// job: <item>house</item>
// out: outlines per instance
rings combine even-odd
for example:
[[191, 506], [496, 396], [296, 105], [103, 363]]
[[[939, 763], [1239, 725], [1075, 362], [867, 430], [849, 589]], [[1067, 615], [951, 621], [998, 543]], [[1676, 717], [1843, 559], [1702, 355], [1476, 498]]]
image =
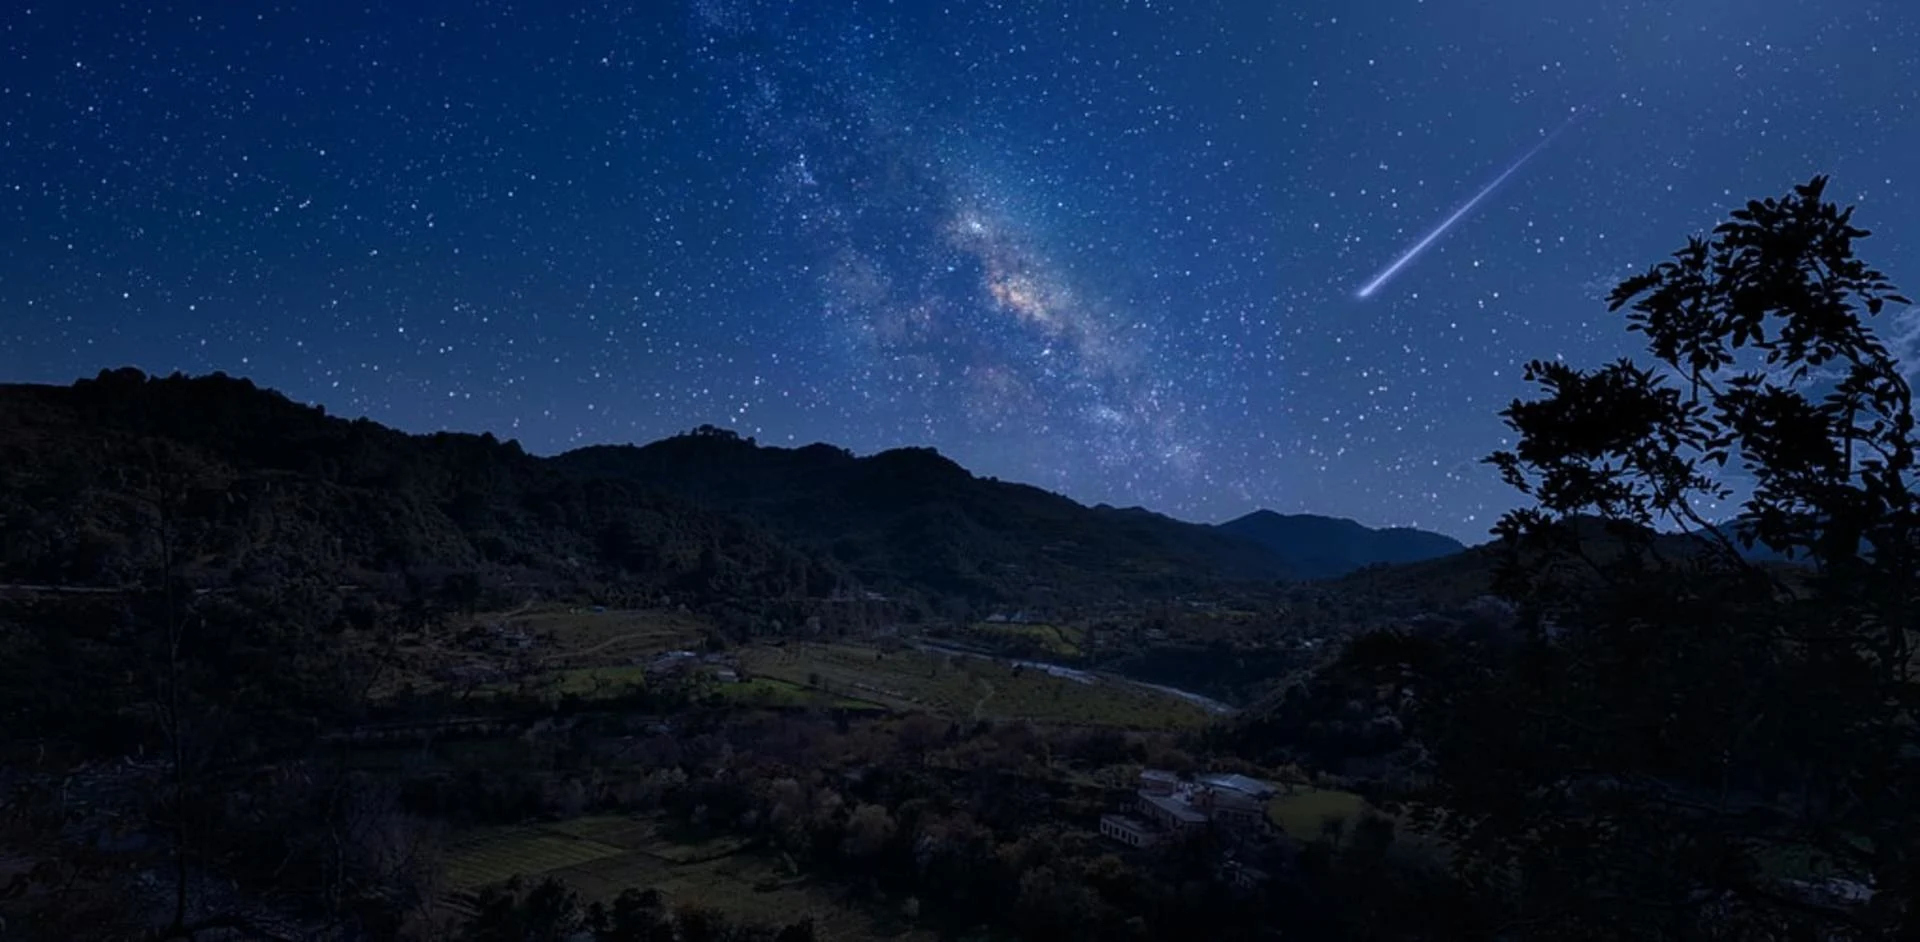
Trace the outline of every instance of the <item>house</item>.
[[1196, 777], [1197, 781], [1214, 789], [1234, 792], [1258, 801], [1270, 800], [1278, 794], [1278, 789], [1270, 783], [1236, 773], [1211, 773]]
[[1209, 820], [1238, 828], [1255, 829], [1262, 827], [1267, 821], [1266, 802], [1241, 792], [1221, 788], [1197, 787], [1189, 799], [1190, 804]]
[[1177, 774], [1166, 770], [1146, 769], [1139, 774], [1139, 791], [1159, 795], [1170, 795], [1182, 784]]
[[646, 669], [647, 675], [660, 675], [685, 671], [697, 664], [698, 656], [692, 651], [679, 650], [666, 652], [653, 659]]
[[[1206, 774], [1189, 783], [1168, 770], [1148, 769], [1140, 772], [1132, 814], [1115, 814], [1102, 816], [1101, 833], [1134, 847], [1145, 847], [1169, 834], [1188, 832], [1212, 823], [1240, 836], [1265, 833], [1269, 825], [1266, 805], [1279, 791], [1270, 783], [1233, 773]], [[1153, 841], [1147, 841], [1136, 834], [1142, 825], [1155, 836]]]
[[1171, 795], [1158, 795], [1143, 793], [1138, 796], [1138, 809], [1143, 817], [1163, 830], [1176, 832], [1199, 827], [1208, 822], [1208, 816], [1194, 807], [1179, 794]]
[[1101, 816], [1100, 829], [1103, 835], [1135, 848], [1142, 848], [1158, 843], [1160, 836], [1159, 832], [1142, 820], [1128, 815], [1106, 814]]
[[713, 677], [718, 683], [725, 684], [735, 684], [740, 682], [740, 678], [736, 670], [724, 668], [713, 671]]

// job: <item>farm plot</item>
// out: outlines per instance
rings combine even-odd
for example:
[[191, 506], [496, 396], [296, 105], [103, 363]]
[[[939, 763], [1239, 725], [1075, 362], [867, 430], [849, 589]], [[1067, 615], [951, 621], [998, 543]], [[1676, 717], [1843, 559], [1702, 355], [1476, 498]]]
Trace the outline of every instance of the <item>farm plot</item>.
[[1345, 791], [1315, 788], [1301, 788], [1292, 793], [1280, 795], [1271, 801], [1268, 808], [1269, 820], [1296, 840], [1310, 841], [1320, 837], [1323, 821], [1335, 818], [1345, 820], [1350, 827], [1369, 806], [1361, 796]]
[[609, 902], [626, 888], [653, 888], [673, 903], [693, 903], [716, 909], [737, 922], [779, 926], [810, 914], [821, 937], [850, 940], [890, 939], [931, 942], [931, 933], [910, 931], [884, 912], [873, 912], [841, 902], [839, 893], [792, 871], [781, 857], [746, 850], [746, 841], [730, 836], [695, 842], [673, 840], [648, 818], [589, 816], [536, 826], [485, 829], [455, 843], [449, 851], [446, 890], [453, 896], [519, 876], [527, 878], [554, 877], [572, 886], [587, 901]]
[[617, 697], [640, 692], [648, 686], [644, 666], [632, 665], [568, 668], [547, 675], [547, 681], [557, 693], [591, 699]]
[[504, 881], [516, 875], [531, 876], [622, 854], [623, 848], [535, 827], [517, 827], [500, 829], [476, 835], [449, 848], [447, 855], [446, 889], [461, 892]]
[[992, 660], [913, 650], [884, 652], [874, 648], [840, 644], [790, 644], [782, 648], [752, 650], [742, 659], [754, 673], [846, 697], [870, 700], [901, 710], [921, 710], [964, 718], [1018, 719], [1041, 723], [1115, 726], [1138, 729], [1161, 729], [1197, 726], [1207, 721], [1205, 711], [1176, 697], [1104, 679], [1053, 676], [1043, 669], [1012, 666]]
[[1070, 659], [1080, 657], [1086, 636], [1083, 628], [1048, 624], [1025, 624], [980, 622], [971, 626], [970, 631], [991, 639], [1024, 641], [1034, 645], [1047, 656]]
[[840, 709], [866, 711], [886, 711], [885, 705], [868, 700], [836, 695], [795, 682], [774, 677], [756, 677], [739, 683], [723, 685], [715, 688], [715, 692], [726, 700], [740, 705], [776, 708], [797, 708]]
[[508, 629], [544, 640], [539, 653], [544, 664], [555, 667], [621, 663], [639, 657], [686, 646], [698, 640], [706, 626], [692, 617], [665, 611], [595, 611], [591, 609], [554, 609], [521, 614], [506, 621]]

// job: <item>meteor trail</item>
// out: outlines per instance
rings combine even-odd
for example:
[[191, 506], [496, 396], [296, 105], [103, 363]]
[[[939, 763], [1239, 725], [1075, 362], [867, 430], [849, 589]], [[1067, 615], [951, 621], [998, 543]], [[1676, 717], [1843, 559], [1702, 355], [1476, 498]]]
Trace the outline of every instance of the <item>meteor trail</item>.
[[1357, 291], [1356, 296], [1362, 299], [1368, 298], [1439, 238], [1483, 200], [1531, 159], [1548, 146], [1556, 137], [1576, 120], [1585, 108], [1578, 108], [1564, 123], [1547, 135], [1468, 201], [1462, 205], [1423, 238], [1408, 249]]

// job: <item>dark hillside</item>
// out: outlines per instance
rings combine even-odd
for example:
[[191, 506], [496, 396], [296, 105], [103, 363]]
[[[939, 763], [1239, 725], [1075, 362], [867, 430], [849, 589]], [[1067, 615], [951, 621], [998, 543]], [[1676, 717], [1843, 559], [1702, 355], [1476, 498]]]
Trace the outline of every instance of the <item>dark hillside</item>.
[[1223, 581], [1278, 578], [1288, 571], [1274, 555], [1247, 541], [1138, 509], [1090, 508], [1038, 488], [977, 477], [929, 448], [897, 449], [862, 458], [822, 444], [796, 449], [762, 447], [726, 432], [709, 428], [642, 447], [604, 446], [576, 450], [553, 460], [578, 473], [630, 480], [710, 506], [742, 512], [798, 544], [824, 550], [868, 584], [925, 587], [952, 598], [977, 602], [1082, 603], [1110, 598], [1117, 592], [1168, 596]]
[[655, 493], [632, 482], [568, 474], [489, 435], [407, 435], [365, 420], [346, 421], [227, 376], [155, 379], [124, 369], [66, 387], [0, 386], [0, 583], [119, 585], [139, 580], [159, 564], [163, 518], [194, 581], [215, 585], [244, 576], [302, 573], [353, 584], [410, 571], [472, 571], [499, 580], [554, 586], [617, 581], [632, 591], [782, 594], [830, 591], [839, 577], [825, 561], [794, 550], [750, 524]]
[[[1437, 608], [1458, 604], [1493, 591], [1495, 570], [1511, 551], [1506, 543], [1497, 540], [1451, 554], [1395, 565], [1372, 565], [1349, 573], [1327, 583], [1334, 590], [1357, 597], [1406, 599]], [[1645, 534], [1633, 527], [1596, 518], [1580, 518], [1562, 525], [1561, 529], [1576, 537], [1579, 548], [1596, 561], [1612, 560], [1630, 541], [1638, 546]], [[1645, 545], [1663, 559], [1678, 560], [1721, 549], [1709, 536], [1662, 533]], [[1780, 560], [1763, 549], [1742, 549], [1729, 531], [1728, 536], [1743, 558], [1758, 564], [1774, 565]]]
[[597, 447], [543, 459], [490, 435], [408, 435], [365, 420], [347, 421], [228, 376], [159, 378], [121, 369], [67, 387], [0, 385], [0, 584], [118, 586], [144, 579], [159, 565], [163, 515], [189, 574], [203, 585], [296, 572], [349, 585], [413, 574], [469, 573], [483, 587], [551, 588], [579, 594], [672, 595], [692, 601], [825, 596], [860, 585], [951, 605], [1085, 603], [1127, 593], [1164, 597], [1220, 582], [1280, 577], [1284, 570], [1268, 551], [1234, 537], [1144, 511], [1089, 508], [1037, 488], [978, 478], [930, 449], [902, 449], [862, 458], [830, 446], [770, 449], [709, 428], [642, 447]]

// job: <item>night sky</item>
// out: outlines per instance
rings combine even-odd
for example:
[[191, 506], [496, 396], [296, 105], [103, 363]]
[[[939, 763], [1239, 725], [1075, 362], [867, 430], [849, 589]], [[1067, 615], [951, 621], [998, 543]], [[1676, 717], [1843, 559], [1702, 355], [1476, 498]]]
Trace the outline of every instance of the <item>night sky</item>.
[[[66, 382], [110, 366], [239, 374], [303, 400], [413, 430], [490, 430], [543, 454], [591, 443], [651, 440], [709, 422], [773, 444], [931, 445], [976, 471], [1102, 501], [1216, 521], [1260, 506], [1427, 527], [1474, 540], [1514, 498], [1477, 459], [1503, 442], [1496, 410], [1521, 392], [1519, 365], [1537, 355], [1592, 365], [1635, 349], [1598, 297], [1743, 202], [1831, 172], [1835, 198], [1861, 204], [1865, 258], [1920, 291], [1920, 4], [1907, 0], [1443, 0], [923, 2], [805, 1], [112, 3], [101, 0], [10, 0], [0, 19], [0, 380]], [[1360, 290], [1502, 174], [1472, 210], [1364, 298]], [[1920, 346], [1920, 317], [1898, 311], [1884, 328]]]

